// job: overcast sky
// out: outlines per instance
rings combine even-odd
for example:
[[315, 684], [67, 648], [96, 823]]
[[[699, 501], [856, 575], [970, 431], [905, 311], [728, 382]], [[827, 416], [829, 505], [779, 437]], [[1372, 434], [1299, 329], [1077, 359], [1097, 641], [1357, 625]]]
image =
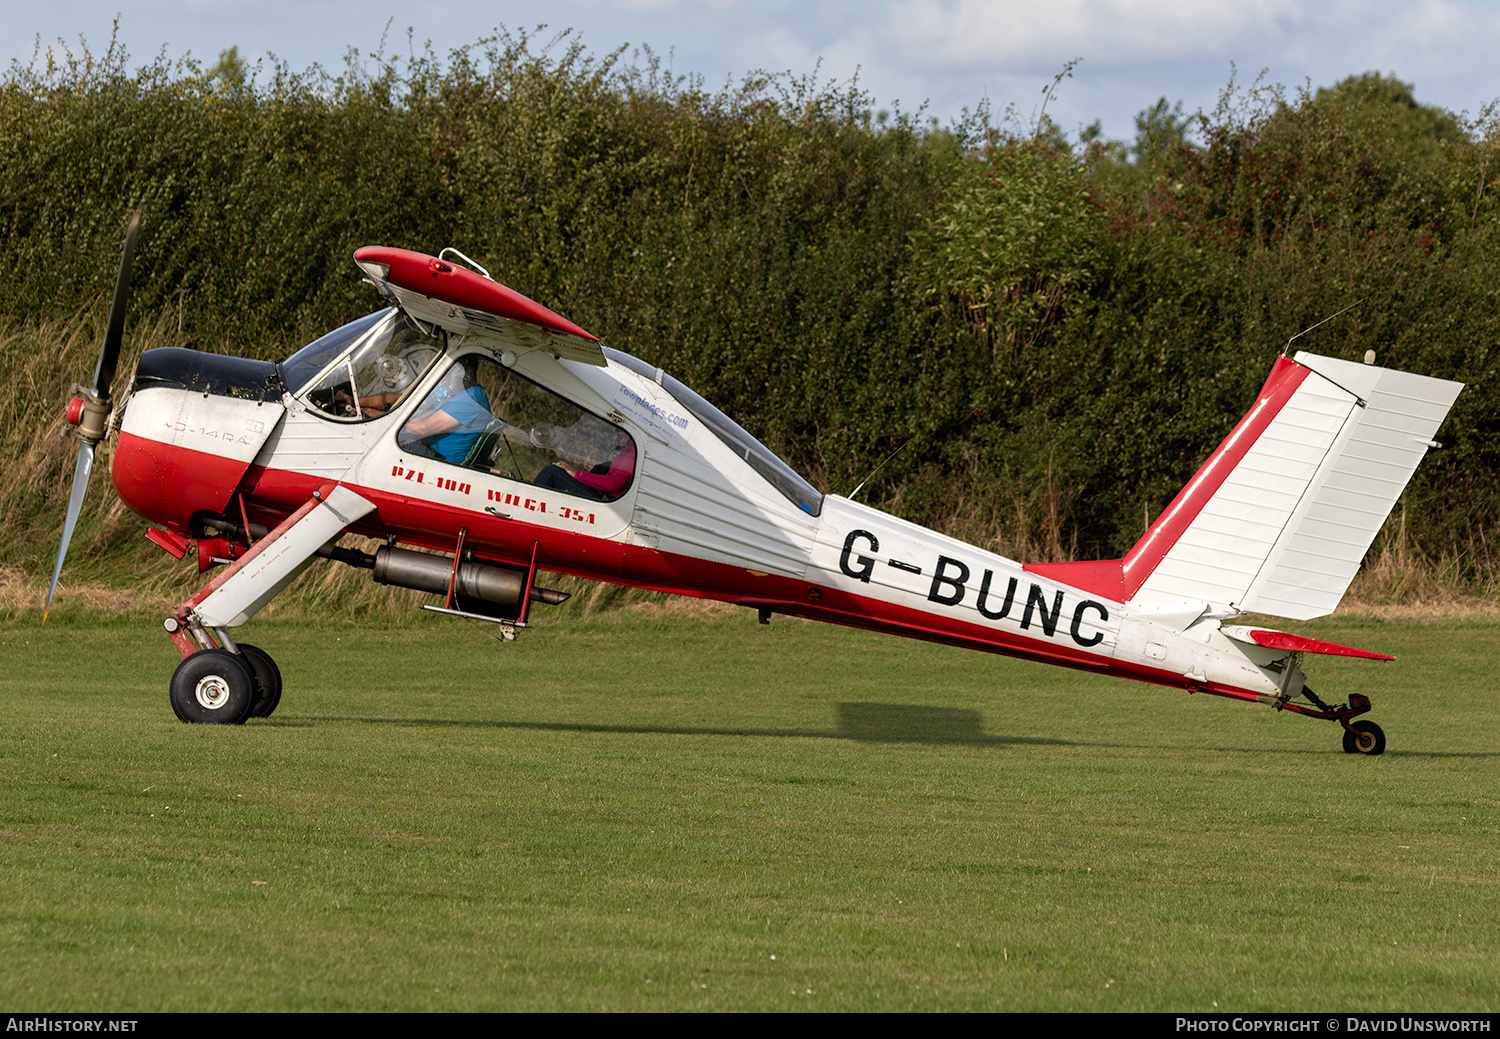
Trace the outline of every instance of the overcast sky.
[[573, 29], [589, 49], [601, 54], [627, 43], [671, 56], [674, 72], [700, 74], [711, 88], [759, 69], [843, 81], [855, 75], [879, 107], [926, 108], [945, 123], [987, 98], [998, 112], [1013, 103], [1026, 116], [1034, 112], [1044, 86], [1071, 60], [1082, 59], [1048, 110], [1067, 131], [1099, 119], [1107, 137], [1133, 137], [1135, 114], [1161, 97], [1210, 110], [1235, 66], [1243, 83], [1261, 74], [1288, 87], [1328, 85], [1350, 74], [1379, 70], [1415, 84], [1419, 101], [1473, 114], [1500, 94], [1500, 0], [1332, 0], [941, 0], [491, 0], [138, 0], [129, 4], [74, 0], [0, 0], [0, 59], [30, 62], [37, 36], [45, 46], [86, 37], [91, 50], [102, 51], [118, 11], [119, 35], [135, 62], [188, 53], [210, 63], [231, 44], [250, 59], [270, 53], [299, 69], [318, 63], [339, 72], [349, 48], [373, 52], [390, 23], [389, 49], [405, 54], [407, 27], [441, 54], [504, 27]]

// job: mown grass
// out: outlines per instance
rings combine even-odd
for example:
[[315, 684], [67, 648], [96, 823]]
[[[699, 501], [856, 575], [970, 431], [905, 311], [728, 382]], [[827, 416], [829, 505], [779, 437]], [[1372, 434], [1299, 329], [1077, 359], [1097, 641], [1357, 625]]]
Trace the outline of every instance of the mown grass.
[[0, 1002], [17, 1009], [213, 1010], [651, 1009], [1490, 1010], [1500, 1007], [1496, 670], [1500, 628], [1486, 619], [1394, 624], [1356, 618], [1303, 627], [1311, 633], [1397, 653], [1394, 665], [1319, 660], [1314, 679], [1325, 694], [1369, 693], [1391, 748], [1378, 760], [1342, 755], [1336, 728], [1255, 707], [786, 619], [760, 628], [749, 613], [694, 616], [630, 609], [579, 621], [559, 612], [511, 646], [479, 629], [424, 615], [398, 627], [256, 623], [242, 634], [276, 654], [289, 688], [277, 716], [239, 728], [184, 727], [170, 715], [164, 689], [176, 655], [154, 625], [78, 619], [0, 627], [0, 775]]

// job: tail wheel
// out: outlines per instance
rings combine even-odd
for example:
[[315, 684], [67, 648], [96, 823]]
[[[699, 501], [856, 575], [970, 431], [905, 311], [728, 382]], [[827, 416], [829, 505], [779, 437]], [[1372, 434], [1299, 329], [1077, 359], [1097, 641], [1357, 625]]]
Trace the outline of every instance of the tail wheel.
[[1385, 750], [1386, 742], [1383, 730], [1373, 722], [1362, 720], [1350, 723], [1343, 733], [1343, 749], [1346, 754], [1380, 755]]
[[254, 690], [254, 699], [247, 717], [269, 717], [279, 704], [282, 692], [282, 677], [273, 659], [264, 651], [250, 644], [240, 643], [238, 647], [244, 663], [248, 665], [252, 675]]
[[173, 674], [170, 685], [171, 704], [177, 717], [186, 723], [241, 724], [248, 717], [254, 700], [254, 681], [249, 667], [236, 655], [222, 649], [208, 649], [185, 658]]

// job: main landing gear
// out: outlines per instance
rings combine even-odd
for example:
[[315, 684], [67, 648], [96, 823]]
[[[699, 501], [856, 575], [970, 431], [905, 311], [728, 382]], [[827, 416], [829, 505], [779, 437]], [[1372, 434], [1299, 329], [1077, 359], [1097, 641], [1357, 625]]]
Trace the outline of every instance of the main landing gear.
[[178, 719], [186, 723], [241, 724], [250, 717], [269, 717], [279, 704], [282, 690], [281, 674], [273, 659], [260, 648], [247, 644], [235, 644], [221, 631], [222, 646], [209, 645], [185, 656], [173, 674], [170, 684], [170, 703]]
[[279, 704], [282, 691], [282, 678], [278, 667], [270, 656], [256, 646], [240, 643], [238, 647], [251, 671], [255, 692], [255, 697], [248, 717], [269, 717]]

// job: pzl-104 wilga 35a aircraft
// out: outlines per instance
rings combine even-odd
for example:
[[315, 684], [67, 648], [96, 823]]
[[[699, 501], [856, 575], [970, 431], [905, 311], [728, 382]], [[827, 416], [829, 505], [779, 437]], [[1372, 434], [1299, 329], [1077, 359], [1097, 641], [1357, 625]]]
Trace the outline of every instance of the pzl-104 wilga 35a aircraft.
[[[567, 598], [538, 585], [541, 570], [742, 604], [761, 612], [801, 616], [1254, 702], [1341, 724], [1345, 751], [1379, 755], [1386, 742], [1360, 693], [1332, 706], [1309, 689], [1301, 666], [1307, 653], [1391, 660], [1388, 656], [1234, 621], [1248, 611], [1305, 620], [1332, 612], [1462, 387], [1457, 383], [1307, 353], [1279, 357], [1251, 409], [1124, 559], [1023, 565], [844, 498], [821, 493], [722, 412], [662, 369], [601, 345], [594, 335], [501, 284], [452, 249], [434, 257], [396, 248], [359, 248], [353, 259], [390, 306], [327, 334], [278, 364], [169, 348], [143, 353], [128, 394], [112, 398], [137, 224], [132, 221], [93, 388], [70, 402], [66, 418], [82, 441], [49, 607], [98, 443], [117, 426], [112, 479], [127, 506], [155, 525], [146, 536], [170, 554], [225, 568], [164, 621], [183, 659], [170, 680], [170, 703], [182, 721], [237, 723], [276, 709], [282, 680], [269, 655], [231, 635], [318, 558], [372, 570], [375, 581], [441, 595], [439, 611], [494, 623], [506, 639], [527, 626], [531, 606]], [[345, 531], [385, 540], [373, 554], [336, 543]]]

